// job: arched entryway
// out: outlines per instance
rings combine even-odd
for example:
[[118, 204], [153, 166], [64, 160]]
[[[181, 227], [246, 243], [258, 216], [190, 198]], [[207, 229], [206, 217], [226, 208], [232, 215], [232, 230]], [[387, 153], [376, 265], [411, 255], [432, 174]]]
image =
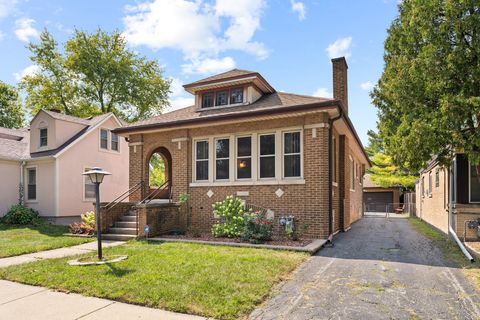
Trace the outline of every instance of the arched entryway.
[[[172, 158], [170, 153], [167, 148], [163, 147], [159, 147], [153, 151], [148, 159], [148, 166], [147, 170], [148, 174], [148, 194], [153, 195], [152, 199], [168, 199], [170, 195], [172, 175]], [[163, 190], [158, 190], [160, 188]]]

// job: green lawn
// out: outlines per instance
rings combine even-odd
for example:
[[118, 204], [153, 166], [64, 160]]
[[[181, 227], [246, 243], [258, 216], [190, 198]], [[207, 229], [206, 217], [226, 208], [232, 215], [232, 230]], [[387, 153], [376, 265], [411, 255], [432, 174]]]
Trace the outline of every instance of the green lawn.
[[84, 295], [100, 297], [179, 312], [201, 315], [222, 319], [236, 319], [246, 317], [269, 293], [274, 284], [283, 279], [303, 261], [308, 257], [306, 254], [283, 251], [181, 243], [166, 243], [138, 241], [131, 241], [125, 245], [104, 250], [106, 256], [128, 254], [128, 259], [111, 265], [74, 267], [66, 264], [68, 259], [45, 260], [0, 270], [0, 278], [30, 284], [80, 293]]
[[80, 244], [91, 241], [93, 240], [89, 238], [72, 237], [64, 236], [62, 235], [68, 231], [68, 227], [50, 225], [46, 224], [37, 226], [15, 226], [3, 224], [0, 224], [0, 258], [28, 253]]

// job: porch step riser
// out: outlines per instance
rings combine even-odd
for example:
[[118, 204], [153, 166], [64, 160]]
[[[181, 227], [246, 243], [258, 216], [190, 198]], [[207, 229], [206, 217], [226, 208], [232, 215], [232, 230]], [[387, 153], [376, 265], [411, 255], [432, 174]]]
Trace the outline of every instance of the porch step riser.
[[136, 233], [137, 233], [135, 228], [110, 228], [109, 231], [109, 233], [114, 234], [121, 234], [132, 235], [136, 235]]
[[116, 222], [115, 224], [115, 228], [136, 228], [136, 222]]
[[105, 234], [101, 236], [105, 240], [109, 240], [122, 241], [126, 241], [131, 240], [136, 238], [136, 236], [134, 235], [115, 234], [114, 234]]

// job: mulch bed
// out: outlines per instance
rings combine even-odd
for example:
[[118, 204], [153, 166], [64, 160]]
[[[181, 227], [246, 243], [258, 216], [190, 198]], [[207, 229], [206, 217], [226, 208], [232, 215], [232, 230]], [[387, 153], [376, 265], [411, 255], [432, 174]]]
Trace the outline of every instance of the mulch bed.
[[[215, 238], [212, 234], [206, 233], [196, 237], [188, 234], [184, 235], [161, 235], [162, 238], [176, 239], [189, 240], [196, 240], [217, 242], [221, 242], [244, 243], [249, 243], [241, 239], [235, 238]], [[301, 247], [305, 246], [309, 244], [314, 240], [310, 239], [302, 239], [295, 241], [292, 240], [279, 238], [274, 236], [271, 241], [265, 242], [261, 244], [269, 245], [286, 246], [297, 247]]]

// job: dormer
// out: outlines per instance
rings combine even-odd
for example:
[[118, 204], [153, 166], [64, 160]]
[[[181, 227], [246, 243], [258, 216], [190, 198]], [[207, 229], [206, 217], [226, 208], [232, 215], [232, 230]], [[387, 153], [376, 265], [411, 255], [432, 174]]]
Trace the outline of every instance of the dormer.
[[275, 90], [259, 73], [245, 70], [233, 69], [233, 70], [213, 76], [188, 84], [184, 85], [184, 89], [195, 96], [195, 105], [198, 111], [203, 111], [229, 107], [247, 105], [253, 103], [266, 94], [274, 93]]

